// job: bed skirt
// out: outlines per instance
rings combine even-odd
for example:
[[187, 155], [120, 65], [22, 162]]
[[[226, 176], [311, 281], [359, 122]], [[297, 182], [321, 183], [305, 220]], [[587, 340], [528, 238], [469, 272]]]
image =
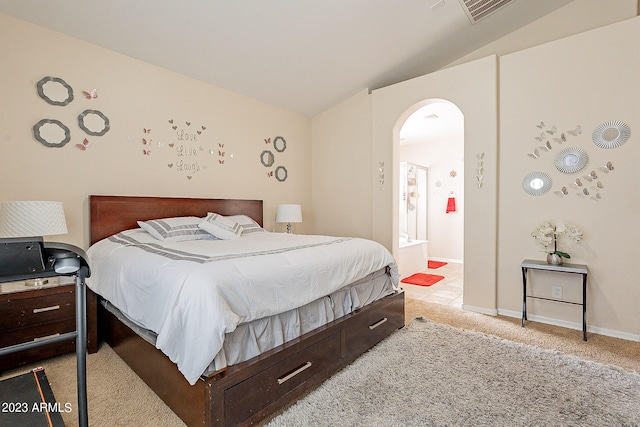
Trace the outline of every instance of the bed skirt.
[[[232, 332], [226, 334], [223, 349], [219, 352], [202, 375], [207, 376], [225, 367], [238, 364], [301, 336], [328, 323], [353, 312], [377, 300], [394, 293], [392, 281], [385, 269], [380, 269], [355, 282], [340, 289], [329, 295], [298, 308], [283, 313], [241, 324]], [[102, 306], [146, 341], [155, 346], [157, 336], [154, 332], [140, 326], [107, 301], [103, 300]]]

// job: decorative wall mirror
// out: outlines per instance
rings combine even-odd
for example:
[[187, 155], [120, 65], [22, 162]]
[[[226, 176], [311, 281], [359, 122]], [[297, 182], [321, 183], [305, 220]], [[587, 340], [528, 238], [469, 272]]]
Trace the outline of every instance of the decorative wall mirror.
[[284, 138], [280, 136], [277, 136], [274, 140], [273, 145], [276, 151], [281, 152], [285, 151], [286, 147], [286, 142]]
[[588, 162], [588, 156], [586, 152], [580, 148], [566, 148], [559, 152], [554, 159], [554, 164], [559, 171], [568, 174], [577, 172], [584, 168]]
[[61, 147], [70, 141], [70, 133], [69, 128], [57, 120], [43, 119], [38, 122], [33, 128], [33, 131], [35, 139], [47, 147]]
[[264, 150], [261, 154], [260, 157], [261, 163], [266, 167], [268, 167], [272, 166], [275, 160], [272, 152], [268, 150]]
[[78, 116], [79, 127], [87, 133], [87, 134], [95, 136], [101, 136], [105, 134], [110, 128], [109, 124], [109, 120], [104, 114], [99, 111], [95, 110], [86, 110]]
[[37, 86], [37, 91], [40, 97], [50, 104], [60, 106], [65, 106], [71, 102], [74, 98], [72, 88], [62, 79], [55, 77], [47, 76], [38, 81]]
[[283, 166], [278, 166], [275, 171], [275, 176], [278, 181], [283, 182], [287, 179], [288, 175], [287, 169]]
[[605, 123], [604, 123], [594, 130], [592, 137], [594, 144], [601, 148], [609, 149], [618, 147], [624, 144], [630, 136], [630, 128], [626, 123], [619, 121], [610, 121]]
[[524, 191], [531, 195], [535, 196], [539, 196], [545, 194], [550, 190], [552, 185], [552, 181], [549, 175], [543, 172], [532, 172], [526, 176], [523, 180], [522, 185]]

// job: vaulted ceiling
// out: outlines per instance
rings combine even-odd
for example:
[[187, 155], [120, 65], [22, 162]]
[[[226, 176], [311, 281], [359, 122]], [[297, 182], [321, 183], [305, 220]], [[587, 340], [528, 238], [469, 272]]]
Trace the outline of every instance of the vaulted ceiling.
[[[273, 0], [266, 1], [174, 0], [143, 1], [121, 0], [98, 1], [89, 0], [0, 0], [0, 12], [22, 19], [144, 61], [310, 117], [364, 89], [376, 89], [437, 70], [487, 43], [505, 35], [572, 1], [568, 0]], [[473, 24], [467, 12], [474, 5], [502, 3], [497, 10]]]

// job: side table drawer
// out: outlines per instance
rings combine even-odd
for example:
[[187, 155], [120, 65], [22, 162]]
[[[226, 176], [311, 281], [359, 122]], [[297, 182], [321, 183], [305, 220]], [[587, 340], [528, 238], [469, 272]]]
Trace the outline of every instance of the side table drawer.
[[0, 333], [0, 347], [4, 347], [39, 340], [57, 335], [75, 331], [75, 318], [71, 318], [58, 321], [22, 329], [12, 331], [11, 333]]
[[32, 298], [19, 299], [0, 302], [0, 331], [6, 331], [21, 328], [25, 328], [42, 324], [75, 317], [75, 299], [73, 290], [62, 293]]

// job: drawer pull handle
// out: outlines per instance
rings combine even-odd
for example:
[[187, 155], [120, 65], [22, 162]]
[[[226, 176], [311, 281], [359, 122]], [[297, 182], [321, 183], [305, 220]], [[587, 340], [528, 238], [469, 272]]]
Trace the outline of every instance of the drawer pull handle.
[[35, 308], [33, 309], [33, 313], [36, 314], [44, 312], [52, 311], [60, 309], [60, 307], [59, 305], [56, 305], [47, 307], [39, 308]]
[[369, 329], [372, 330], [383, 324], [388, 321], [388, 318], [385, 317], [379, 321], [369, 326]]
[[55, 337], [60, 336], [60, 333], [56, 333], [51, 335], [40, 337], [34, 338], [33, 341], [35, 342], [40, 341], [51, 338]]
[[312, 366], [312, 362], [307, 362], [292, 372], [288, 374], [283, 377], [277, 379], [278, 384], [282, 384], [304, 371]]

